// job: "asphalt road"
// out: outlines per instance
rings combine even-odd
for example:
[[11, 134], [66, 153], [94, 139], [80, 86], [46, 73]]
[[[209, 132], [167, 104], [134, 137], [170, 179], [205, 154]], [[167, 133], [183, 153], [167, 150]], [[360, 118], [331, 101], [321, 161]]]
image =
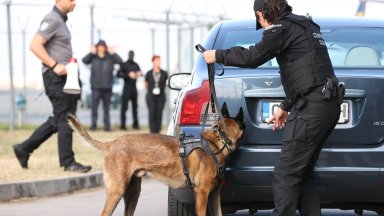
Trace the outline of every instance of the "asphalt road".
[[[42, 216], [92, 216], [99, 215], [103, 207], [105, 198], [105, 188], [97, 188], [97, 189], [85, 191], [59, 196], [46, 198], [32, 199], [25, 199], [4, 203], [0, 203], [0, 216], [33, 216], [37, 215]], [[157, 181], [149, 179], [145, 179], [143, 182], [141, 195], [138, 204], [135, 215], [140, 216], [167, 216], [167, 195], [168, 191], [167, 186]], [[322, 211], [322, 216], [355, 216], [354, 211], [343, 211], [330, 209], [326, 209]], [[121, 201], [113, 215], [123, 215], [123, 204]], [[244, 210], [228, 216], [248, 216], [248, 211]], [[261, 211], [253, 216], [267, 216], [271, 214], [271, 210], [267, 211]], [[364, 216], [376, 216], [377, 214], [373, 212], [364, 212]]]

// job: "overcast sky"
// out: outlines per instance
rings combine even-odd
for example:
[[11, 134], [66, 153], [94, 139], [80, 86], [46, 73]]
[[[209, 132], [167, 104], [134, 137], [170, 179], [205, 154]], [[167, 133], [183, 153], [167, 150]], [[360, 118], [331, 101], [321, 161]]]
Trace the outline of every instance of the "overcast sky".
[[[170, 9], [175, 12], [181, 12], [191, 14], [205, 14], [209, 16], [219, 16], [229, 19], [241, 19], [254, 18], [253, 7], [253, 0], [123, 0], [96, 0], [95, 23], [97, 28], [102, 29], [101, 36], [106, 42], [115, 48], [125, 61], [128, 52], [131, 48], [136, 51], [136, 59], [144, 72], [150, 69], [151, 43], [150, 27], [156, 29], [156, 42], [155, 53], [165, 56], [165, 30], [163, 25], [134, 22], [129, 22], [123, 18], [125, 16], [160, 19], [164, 19], [163, 11]], [[11, 10], [12, 20], [12, 26], [14, 81], [16, 87], [22, 87], [22, 46], [21, 29], [25, 27], [27, 46], [36, 31], [43, 16], [48, 13], [55, 1], [51, 0], [12, 0], [13, 5]], [[314, 17], [350, 17], [355, 15], [359, 2], [358, 0], [287, 0], [297, 14], [304, 14], [308, 13]], [[68, 22], [72, 31], [72, 39], [75, 57], [82, 58], [89, 50], [90, 45], [89, 22], [89, 4], [95, 0], [77, 0], [78, 7], [70, 14]], [[0, 89], [9, 89], [9, 71], [8, 48], [5, 0], [0, 0], [0, 76]], [[42, 88], [41, 65], [39, 60], [27, 49], [27, 84], [33, 88]], [[366, 13], [367, 17], [383, 19], [384, 3], [367, 3]], [[171, 43], [170, 70], [173, 71], [177, 64], [176, 41], [176, 28], [172, 27]], [[207, 31], [203, 29], [197, 29], [194, 34], [194, 42], [202, 42]], [[197, 18], [191, 18], [193, 22], [203, 22], [210, 19], [202, 15]], [[184, 31], [182, 40], [185, 44], [190, 38], [190, 33]], [[87, 68], [81, 64], [84, 72], [83, 79], [87, 79]], [[36, 4], [40, 6], [23, 6], [23, 4]], [[161, 65], [166, 66], [164, 58]], [[180, 18], [174, 15], [174, 19]], [[183, 46], [189, 46], [190, 42]]]

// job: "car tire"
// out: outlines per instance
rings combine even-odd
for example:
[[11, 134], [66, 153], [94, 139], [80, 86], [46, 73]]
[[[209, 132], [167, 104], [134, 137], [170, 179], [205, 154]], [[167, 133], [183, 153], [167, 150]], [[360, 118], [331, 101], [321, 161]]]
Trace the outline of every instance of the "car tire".
[[191, 204], [183, 203], [177, 200], [170, 189], [168, 189], [168, 216], [195, 216], [195, 209], [193, 204]]

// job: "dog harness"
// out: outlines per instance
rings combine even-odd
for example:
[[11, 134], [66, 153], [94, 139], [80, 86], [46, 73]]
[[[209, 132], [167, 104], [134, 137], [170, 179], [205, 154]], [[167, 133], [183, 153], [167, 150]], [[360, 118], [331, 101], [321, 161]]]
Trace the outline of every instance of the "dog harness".
[[203, 150], [204, 152], [212, 157], [216, 164], [217, 170], [217, 180], [220, 182], [224, 177], [225, 171], [225, 167], [221, 164], [216, 155], [222, 152], [226, 148], [230, 154], [235, 150], [229, 148], [232, 142], [227, 136], [220, 128], [217, 124], [212, 129], [218, 134], [220, 138], [223, 142], [223, 146], [218, 152], [214, 152], [208, 143], [204, 138], [191, 135], [187, 135], [183, 132], [180, 133], [179, 140], [179, 155], [180, 155], [183, 167], [183, 172], [186, 178], [185, 182], [188, 187], [191, 188], [194, 186], [191, 180], [189, 175], [189, 171], [187, 165], [187, 158], [191, 152], [198, 148]]

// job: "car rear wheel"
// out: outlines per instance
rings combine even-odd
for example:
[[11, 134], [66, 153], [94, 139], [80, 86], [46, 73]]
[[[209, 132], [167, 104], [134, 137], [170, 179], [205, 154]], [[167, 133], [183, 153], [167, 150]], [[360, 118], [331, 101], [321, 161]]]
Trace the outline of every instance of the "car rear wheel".
[[177, 200], [175, 196], [173, 194], [169, 188], [168, 191], [168, 216], [196, 216], [194, 206], [193, 204], [189, 204], [183, 203]]

